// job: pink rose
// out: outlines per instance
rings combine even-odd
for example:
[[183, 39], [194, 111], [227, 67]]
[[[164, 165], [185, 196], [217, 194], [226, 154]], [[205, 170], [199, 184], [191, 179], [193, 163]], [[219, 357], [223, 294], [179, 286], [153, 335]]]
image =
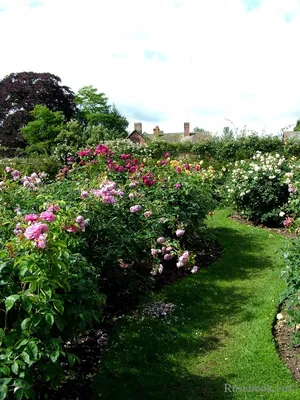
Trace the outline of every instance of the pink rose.
[[54, 221], [56, 217], [53, 213], [54, 212], [49, 211], [45, 211], [40, 214], [40, 219], [41, 219], [45, 221], [51, 222]]
[[39, 218], [38, 215], [34, 214], [29, 214], [25, 216], [25, 220], [30, 222], [34, 222], [38, 221]]
[[39, 223], [35, 223], [27, 228], [24, 233], [24, 236], [28, 239], [32, 240], [34, 239], [38, 239], [41, 234], [49, 231], [49, 228], [47, 224]]

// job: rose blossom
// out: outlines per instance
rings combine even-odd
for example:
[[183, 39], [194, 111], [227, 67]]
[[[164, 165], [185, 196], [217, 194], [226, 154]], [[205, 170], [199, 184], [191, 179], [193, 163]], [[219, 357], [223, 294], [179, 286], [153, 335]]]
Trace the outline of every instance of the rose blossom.
[[136, 213], [142, 210], [142, 207], [140, 205], [137, 205], [130, 207], [130, 212], [132, 213]]
[[45, 211], [40, 214], [40, 218], [45, 221], [51, 222], [55, 220], [56, 216], [52, 213], [54, 212], [49, 211]]
[[34, 239], [38, 239], [40, 235], [44, 232], [48, 232], [49, 230], [49, 228], [47, 224], [40, 223], [36, 223], [32, 225], [31, 225], [25, 230], [24, 235], [26, 238], [31, 240]]
[[50, 203], [47, 210], [49, 212], [53, 212], [51, 213], [56, 212], [58, 212], [60, 210], [60, 206], [59, 205], [55, 205], [52, 203]]
[[289, 227], [292, 223], [293, 222], [293, 218], [290, 217], [286, 219], [283, 223], [285, 227]]
[[176, 236], [179, 237], [183, 236], [185, 234], [185, 230], [183, 229], [177, 229], [176, 232]]
[[41, 234], [38, 238], [38, 239], [35, 240], [35, 246], [42, 249], [45, 249], [46, 245], [46, 236], [45, 234]]
[[14, 170], [12, 173], [14, 181], [15, 180], [19, 179], [20, 175], [19, 171], [17, 170]]
[[88, 197], [89, 195], [90, 194], [86, 191], [82, 191], [81, 194], [81, 198], [83, 199]]
[[158, 255], [159, 251], [156, 249], [151, 249], [151, 254], [154, 258], [155, 257]]
[[25, 220], [30, 222], [34, 222], [38, 221], [39, 218], [38, 215], [34, 214], [29, 214], [25, 216]]

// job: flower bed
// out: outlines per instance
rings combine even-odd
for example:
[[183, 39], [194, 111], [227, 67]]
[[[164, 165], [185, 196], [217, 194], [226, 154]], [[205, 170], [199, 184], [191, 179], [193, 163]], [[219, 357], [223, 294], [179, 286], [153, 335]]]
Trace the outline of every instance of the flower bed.
[[195, 263], [195, 244], [205, 236], [204, 219], [215, 207], [212, 191], [213, 170], [203, 170], [201, 165], [171, 160], [168, 153], [158, 162], [149, 158], [141, 160], [127, 154], [114, 154], [107, 146], [99, 145], [95, 148], [85, 149], [78, 153], [76, 161], [70, 156], [66, 166], [57, 174], [56, 181], [47, 181], [47, 175], [34, 173], [29, 176], [23, 176], [16, 170], [5, 169], [0, 186], [1, 213], [0, 250], [0, 312], [0, 364], [2, 399], [13, 391], [17, 398], [33, 397], [32, 384], [36, 378], [58, 386], [62, 375], [61, 361], [65, 359], [72, 365], [78, 360], [62, 346], [64, 342], [74, 338], [100, 320], [105, 301], [123, 302], [134, 299], [143, 291], [151, 289], [157, 275], [162, 276], [170, 270], [185, 270], [195, 274], [199, 268]]

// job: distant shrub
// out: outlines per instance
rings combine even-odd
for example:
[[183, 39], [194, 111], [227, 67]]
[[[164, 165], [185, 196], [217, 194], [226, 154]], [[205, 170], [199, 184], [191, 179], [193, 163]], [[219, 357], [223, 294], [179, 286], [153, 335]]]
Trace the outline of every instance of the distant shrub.
[[234, 167], [228, 177], [228, 182], [226, 186], [229, 198], [233, 203], [238, 211], [253, 221], [273, 224], [277, 225], [283, 222], [284, 210], [287, 206], [290, 194], [288, 184], [288, 178], [291, 171], [292, 167], [285, 158], [280, 156], [278, 153], [276, 155], [264, 154], [259, 152], [254, 155], [252, 160], [247, 161], [243, 160], [235, 162]]

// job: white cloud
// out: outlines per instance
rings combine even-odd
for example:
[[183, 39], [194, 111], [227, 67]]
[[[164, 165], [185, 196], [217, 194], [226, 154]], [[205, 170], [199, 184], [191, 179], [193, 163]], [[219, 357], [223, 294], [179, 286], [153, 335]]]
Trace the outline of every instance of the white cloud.
[[[91, 84], [107, 94], [119, 108], [130, 111], [131, 127], [138, 116], [144, 116], [143, 128], [150, 132], [157, 123], [164, 131], [182, 131], [184, 120], [190, 120], [192, 127], [197, 125], [213, 131], [221, 131], [228, 118], [241, 127], [246, 124], [249, 128], [275, 133], [288, 124], [294, 124], [300, 112], [300, 82], [298, 78], [297, 52], [300, 29], [300, 0], [264, 0], [254, 8], [245, 6], [245, 0], [212, 0], [208, 1], [190, 0], [126, 0], [87, 0], [83, 1], [71, 0], [0, 0], [0, 9], [7, 10], [0, 13], [0, 34], [3, 39], [0, 78], [9, 73], [21, 71], [50, 72], [61, 77], [63, 84], [70, 86], [74, 91], [85, 85]], [[145, 49], [159, 55], [145, 58]]]

